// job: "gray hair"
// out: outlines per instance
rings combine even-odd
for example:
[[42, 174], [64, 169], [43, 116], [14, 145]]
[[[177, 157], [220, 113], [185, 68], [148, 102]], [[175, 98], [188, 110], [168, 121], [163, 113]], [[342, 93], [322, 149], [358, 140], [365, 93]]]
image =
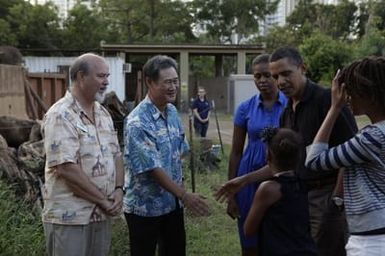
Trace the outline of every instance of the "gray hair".
[[76, 76], [79, 71], [85, 72], [83, 73], [87, 75], [89, 73], [91, 64], [90, 61], [92, 57], [102, 58], [102, 57], [96, 54], [92, 53], [86, 53], [76, 58], [74, 62], [72, 64], [70, 68], [70, 78], [71, 82], [74, 82], [76, 80]]
[[177, 65], [176, 61], [172, 58], [168, 56], [164, 55], [157, 55], [149, 59], [143, 67], [144, 77], [147, 77], [153, 81], [157, 81], [159, 77], [159, 72], [164, 69], [173, 68], [177, 71]]

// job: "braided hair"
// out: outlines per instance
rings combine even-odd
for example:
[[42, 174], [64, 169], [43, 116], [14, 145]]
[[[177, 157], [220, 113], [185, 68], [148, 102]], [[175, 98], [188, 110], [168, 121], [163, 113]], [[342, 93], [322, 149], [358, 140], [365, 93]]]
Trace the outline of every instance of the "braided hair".
[[345, 82], [347, 94], [351, 95], [354, 94], [354, 95], [366, 98], [370, 100], [375, 105], [381, 107], [385, 109], [385, 57], [367, 57], [363, 59], [355, 61], [343, 69], [340, 75], [338, 80], [340, 84]]
[[268, 152], [274, 164], [280, 171], [291, 170], [295, 170], [298, 166], [303, 145], [301, 136], [297, 133], [290, 129], [284, 128], [276, 128], [268, 127], [263, 130], [261, 134], [262, 140], [267, 143], [268, 148]]

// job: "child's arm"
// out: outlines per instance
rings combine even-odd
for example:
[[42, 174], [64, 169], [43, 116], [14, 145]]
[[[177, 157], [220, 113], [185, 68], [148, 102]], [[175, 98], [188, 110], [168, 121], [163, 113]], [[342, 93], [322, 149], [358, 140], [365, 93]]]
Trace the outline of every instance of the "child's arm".
[[259, 187], [254, 197], [253, 202], [245, 222], [244, 227], [245, 236], [248, 237], [252, 236], [258, 230], [267, 209], [281, 198], [282, 195], [280, 189], [281, 185], [274, 181], [264, 181]]

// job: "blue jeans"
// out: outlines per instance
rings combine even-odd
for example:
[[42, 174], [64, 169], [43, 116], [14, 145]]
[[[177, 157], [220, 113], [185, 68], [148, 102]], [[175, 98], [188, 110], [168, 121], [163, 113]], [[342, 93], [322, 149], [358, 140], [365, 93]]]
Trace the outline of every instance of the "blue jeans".
[[198, 136], [202, 137], [206, 137], [207, 132], [209, 124], [209, 122], [203, 123], [200, 122], [196, 120], [194, 120], [194, 124], [195, 134]]

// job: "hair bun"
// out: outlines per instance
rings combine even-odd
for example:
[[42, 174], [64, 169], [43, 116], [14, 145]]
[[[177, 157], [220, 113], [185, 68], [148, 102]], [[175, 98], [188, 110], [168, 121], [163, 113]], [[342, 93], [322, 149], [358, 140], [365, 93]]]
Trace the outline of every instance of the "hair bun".
[[272, 139], [277, 133], [278, 132], [278, 128], [272, 127], [266, 127], [264, 128], [263, 128], [260, 134], [261, 140], [266, 143], [269, 143]]

